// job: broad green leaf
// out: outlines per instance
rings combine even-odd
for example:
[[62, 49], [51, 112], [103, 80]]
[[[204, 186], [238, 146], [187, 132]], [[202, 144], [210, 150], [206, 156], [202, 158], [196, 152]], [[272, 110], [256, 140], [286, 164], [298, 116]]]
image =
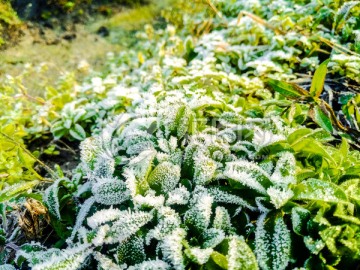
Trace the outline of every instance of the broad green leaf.
[[334, 132], [333, 131], [333, 128], [331, 120], [329, 116], [325, 113], [323, 111], [318, 105], [315, 105], [309, 113], [314, 122], [316, 123], [325, 130], [330, 133]]
[[288, 265], [290, 261], [291, 249], [291, 239], [290, 232], [287, 227], [281, 215], [272, 213], [264, 213], [258, 218], [255, 234], [255, 252], [260, 268], [266, 270], [284, 270]]
[[352, 180], [348, 180], [342, 183], [340, 186], [344, 191], [350, 200], [360, 206], [360, 179], [350, 179]]
[[295, 84], [280, 81], [272, 79], [268, 79], [268, 84], [277, 92], [278, 92], [284, 96], [291, 99], [302, 99], [309, 96], [309, 92]]
[[328, 228], [319, 232], [319, 234], [327, 247], [333, 254], [337, 254], [336, 239], [338, 237], [341, 232], [341, 226], [332, 226]]
[[300, 200], [321, 201], [335, 203], [344, 202], [349, 201], [345, 193], [342, 188], [330, 182], [326, 182], [318, 179], [311, 178], [298, 184], [294, 190], [294, 195], [293, 200]]
[[327, 64], [329, 63], [330, 59], [327, 59], [319, 65], [319, 66], [316, 70], [313, 77], [311, 86], [310, 91], [310, 95], [314, 97], [319, 97], [323, 89], [327, 71]]
[[211, 253], [211, 258], [217, 266], [218, 266], [222, 269], [228, 269], [228, 262], [226, 256], [216, 251], [213, 251], [212, 255]]
[[335, 162], [331, 155], [330, 155], [326, 149], [323, 144], [312, 138], [305, 138], [305, 139], [298, 141], [291, 145], [296, 154], [315, 155], [323, 156], [325, 158], [333, 164], [335, 164]]
[[11, 185], [7, 187], [0, 191], [0, 203], [7, 201], [13, 198], [14, 198], [22, 193], [26, 192], [31, 189], [40, 182], [38, 180], [34, 180], [34, 181], [19, 183]]
[[69, 132], [72, 137], [76, 139], [81, 141], [86, 139], [86, 133], [82, 126], [78, 125], [80, 124], [75, 124], [75, 125], [72, 129], [71, 128]]
[[321, 142], [325, 142], [333, 140], [333, 137], [326, 131], [320, 128], [316, 129], [302, 128], [298, 128], [300, 129], [297, 129], [289, 135], [287, 139], [290, 145], [291, 144], [292, 145], [303, 140], [305, 138], [313, 138]]
[[255, 270], [259, 269], [256, 259], [256, 258], [253, 252], [249, 246], [248, 246], [243, 237], [231, 236], [228, 243], [229, 247], [228, 254], [227, 253], [228, 269], [231, 270]]
[[310, 211], [307, 210], [307, 209], [300, 207], [294, 207], [291, 211], [291, 218], [293, 230], [296, 234], [304, 236], [307, 232], [307, 223], [310, 218]]

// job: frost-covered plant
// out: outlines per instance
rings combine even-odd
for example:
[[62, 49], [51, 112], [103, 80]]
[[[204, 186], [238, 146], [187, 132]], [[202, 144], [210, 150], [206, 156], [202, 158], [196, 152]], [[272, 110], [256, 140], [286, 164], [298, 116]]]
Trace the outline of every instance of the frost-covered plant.
[[[103, 90], [99, 78], [92, 82], [90, 88], [83, 87], [84, 94], [92, 93], [91, 88], [100, 93], [95, 100], [109, 105], [109, 113], [96, 128], [97, 134], [81, 142], [81, 163], [76, 171], [80, 174], [72, 180], [60, 179], [46, 190], [44, 199], [56, 224], [55, 228], [64, 230], [62, 238], [67, 244], [60, 248], [48, 248], [36, 243], [22, 246], [17, 255], [17, 264], [24, 267], [26, 263], [35, 269], [77, 269], [81, 268], [122, 269], [290, 269], [298, 268], [317, 269], [350, 269], [359, 263], [360, 242], [359, 237], [359, 152], [351, 150], [345, 136], [340, 142], [323, 129], [311, 129], [313, 122], [307, 118], [309, 108], [304, 104], [295, 104], [274, 94], [264, 86], [265, 74], [277, 79], [295, 78], [295, 68], [301, 64], [301, 56], [312, 52], [314, 44], [302, 33], [296, 32], [292, 18], [301, 19], [309, 6], [324, 7], [318, 1], [302, 2], [296, 6], [290, 1], [273, 1], [268, 5], [260, 5], [259, 1], [214, 1], [222, 15], [215, 18], [212, 27], [195, 20], [205, 33], [185, 38], [171, 26], [156, 31], [149, 26], [137, 36], [142, 40], [136, 48], [111, 60], [109, 69], [117, 76], [115, 85]], [[242, 9], [268, 19], [276, 31], [248, 16], [236, 19]], [[124, 95], [131, 97], [125, 113], [111, 110]], [[76, 218], [70, 225], [64, 213], [65, 208], [76, 209]], [[318, 55], [303, 61], [315, 66], [319, 63]], [[185, 20], [184, 32], [188, 34], [194, 23]], [[290, 18], [285, 22], [277, 17], [278, 10]], [[299, 26], [307, 25], [312, 14], [308, 14]], [[328, 25], [326, 18], [321, 17], [319, 22]], [[339, 31], [335, 25], [334, 36]]]
[[[135, 115], [120, 115], [99, 134], [82, 142], [82, 163], [80, 167], [85, 181], [79, 187], [78, 198], [84, 201], [79, 208], [75, 224], [67, 240], [68, 248], [47, 250], [34, 244], [22, 248], [17, 259], [20, 263], [26, 258], [33, 269], [54, 269], [60, 265], [66, 265], [70, 269], [96, 266], [102, 269], [182, 269], [203, 267], [207, 269], [285, 269], [289, 267], [309, 267], [315, 269], [315, 265], [352, 265], [358, 261], [356, 253], [359, 249], [356, 225], [359, 219], [355, 210], [358, 206], [352, 197], [350, 186], [358, 185], [356, 171], [360, 166], [356, 158], [357, 152], [350, 152], [345, 139], [340, 150], [320, 142], [332, 139], [325, 131], [302, 128], [290, 128], [277, 116], [265, 111], [263, 118], [248, 116], [242, 105], [238, 105], [219, 89], [208, 92], [191, 88], [192, 80], [177, 84], [183, 89], [143, 93], [152, 103], [144, 102], [138, 105]], [[56, 185], [47, 190], [45, 199], [53, 215], [61, 219]], [[313, 222], [322, 225], [316, 229], [309, 227]], [[351, 251], [353, 255], [350, 260], [346, 254]], [[173, 80], [184, 80], [175, 76]], [[305, 255], [299, 257], [298, 252]]]

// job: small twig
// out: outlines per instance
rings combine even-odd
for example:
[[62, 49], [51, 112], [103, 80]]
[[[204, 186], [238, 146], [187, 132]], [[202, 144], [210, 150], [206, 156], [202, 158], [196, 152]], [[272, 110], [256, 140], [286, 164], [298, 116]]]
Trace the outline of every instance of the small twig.
[[276, 34], [280, 34], [284, 35], [287, 33], [277, 28], [270, 24], [266, 21], [259, 17], [253, 14], [246, 11], [241, 11], [238, 16], [237, 24], [239, 24], [240, 20], [240, 19], [242, 16], [246, 16], [252, 19], [256, 22], [265, 26], [268, 28], [273, 30]]
[[[68, 151], [74, 154], [74, 155], [78, 155], [77, 154], [68, 144], [67, 145], [64, 141], [60, 140], [55, 141], [58, 142], [64, 145]], [[59, 148], [62, 149], [64, 148]]]
[[222, 15], [211, 1], [212, 0], [207, 0], [208, 5], [210, 6], [217, 15], [218, 16], [222, 19], [223, 18]]
[[26, 93], [26, 91], [23, 85], [18, 85], [18, 87], [19, 87], [22, 94], [24, 96], [28, 99], [36, 102], [42, 105], [43, 105], [46, 103], [38, 99], [33, 97]]
[[[48, 173], [52, 175], [52, 177], [57, 178], [57, 174], [48, 166], [40, 160], [33, 155], [29, 150], [24, 147], [18, 142], [6, 134], [0, 131], [0, 134], [19, 147], [32, 158], [40, 164]], [[41, 180], [44, 181], [49, 181], [42, 178], [41, 176]], [[52, 180], [51, 182], [53, 182]]]
[[352, 51], [342, 46], [341, 45], [331, 41], [328, 39], [322, 37], [318, 37], [320, 41], [321, 41], [332, 48], [339, 51], [344, 53], [345, 52], [352, 55], [360, 57], [360, 55], [355, 52]]

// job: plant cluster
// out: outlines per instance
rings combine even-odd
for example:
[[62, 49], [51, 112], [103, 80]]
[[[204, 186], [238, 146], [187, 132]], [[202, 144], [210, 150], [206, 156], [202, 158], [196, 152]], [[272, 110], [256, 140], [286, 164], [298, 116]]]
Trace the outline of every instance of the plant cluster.
[[[55, 232], [54, 245], [31, 242], [19, 246], [13, 265], [3, 266], [9, 269], [30, 267], [34, 269], [291, 269], [353, 269], [360, 263], [360, 154], [358, 150], [359, 115], [359, 40], [360, 8], [357, 1], [219, 1], [199, 3], [193, 8], [189, 1], [178, 1], [171, 10], [165, 9], [162, 14], [170, 22], [165, 29], [155, 29], [150, 25], [136, 35], [139, 41], [133, 48], [117, 55], [108, 54], [106, 71], [96, 75], [64, 93], [47, 97], [34, 107], [52, 124], [40, 125], [28, 119], [24, 130], [36, 135], [50, 131], [55, 139], [66, 138], [80, 141], [81, 161], [70, 180], [60, 172], [50, 174], [55, 182], [45, 190], [32, 193], [48, 208], [50, 225]], [[23, 185], [6, 186], [0, 193], [0, 201], [7, 202], [29, 187]], [[314, 71], [312, 79], [298, 75], [304, 71]], [[22, 97], [28, 100], [29, 96], [22, 90]], [[38, 180], [24, 183], [34, 186]], [[17, 144], [18, 149], [25, 150], [23, 144]], [[9, 207], [6, 203], [2, 221]], [[32, 173], [30, 162], [26, 173]], [[25, 135], [18, 134], [18, 142]]]

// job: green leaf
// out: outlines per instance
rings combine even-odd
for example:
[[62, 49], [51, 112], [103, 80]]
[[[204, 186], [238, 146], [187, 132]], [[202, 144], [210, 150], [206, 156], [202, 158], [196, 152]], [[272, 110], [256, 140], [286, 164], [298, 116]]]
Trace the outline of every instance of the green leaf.
[[316, 124], [317, 122], [317, 124], [328, 132], [331, 133], [333, 132], [333, 128], [331, 120], [327, 113], [324, 112], [320, 106], [316, 105], [315, 105], [313, 109], [309, 112], [311, 117]]
[[76, 139], [81, 141], [86, 139], [86, 133], [82, 126], [78, 125], [80, 124], [75, 124], [74, 128], [70, 129], [70, 131], [69, 132], [72, 137]]
[[40, 182], [38, 180], [34, 180], [34, 181], [19, 183], [11, 185], [7, 187], [0, 191], [0, 203], [4, 202], [16, 197], [17, 196], [24, 192], [26, 192], [30, 189], [31, 189]]
[[272, 88], [272, 89], [286, 97], [292, 99], [298, 99], [298, 98], [302, 99], [309, 96], [309, 92], [295, 84], [280, 81], [272, 79], [268, 79], [268, 83]]
[[327, 72], [327, 64], [329, 63], [330, 59], [327, 59], [319, 65], [319, 66], [316, 70], [313, 77], [311, 86], [310, 91], [310, 95], [314, 97], [319, 97], [323, 89], [326, 76]]
[[348, 180], [342, 183], [340, 186], [344, 191], [351, 201], [355, 203], [359, 206], [360, 206], [360, 179], [350, 179], [352, 180]]
[[253, 252], [249, 246], [248, 246], [243, 237], [231, 236], [229, 240], [229, 248], [227, 256], [228, 265], [228, 269], [231, 270], [255, 270], [259, 269], [256, 259], [256, 258]]
[[317, 155], [322, 156], [332, 163], [335, 164], [335, 162], [331, 155], [330, 155], [326, 149], [323, 144], [312, 138], [306, 138], [302, 140], [297, 140], [292, 146], [293, 150], [297, 153], [299, 153], [307, 155]]
[[294, 195], [293, 200], [300, 200], [321, 201], [335, 203], [343, 202], [347, 202], [348, 198], [342, 188], [330, 182], [326, 182], [318, 179], [311, 178], [297, 185], [294, 190]]
[[327, 247], [332, 253], [337, 254], [336, 239], [338, 237], [341, 232], [341, 226], [332, 226], [328, 228], [319, 232], [319, 234]]
[[216, 251], [213, 251], [212, 255], [211, 253], [211, 258], [215, 264], [221, 268], [222, 269], [228, 269], [228, 264], [226, 256]]
[[290, 260], [291, 250], [291, 241], [290, 232], [287, 227], [281, 215], [272, 213], [264, 213], [258, 218], [255, 234], [255, 252], [260, 268], [266, 270], [284, 270], [288, 265]]

